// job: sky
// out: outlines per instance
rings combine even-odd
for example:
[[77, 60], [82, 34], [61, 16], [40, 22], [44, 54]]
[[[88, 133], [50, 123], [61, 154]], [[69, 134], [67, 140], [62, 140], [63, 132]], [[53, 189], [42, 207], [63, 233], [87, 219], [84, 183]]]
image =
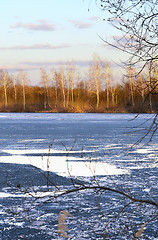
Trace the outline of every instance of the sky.
[[98, 54], [103, 60], [108, 60], [113, 64], [119, 61], [123, 56], [105, 44], [101, 38], [112, 40], [112, 36], [117, 34], [115, 29], [102, 19], [104, 18], [108, 18], [108, 14], [101, 10], [97, 6], [94, 0], [22, 0], [6, 0], [1, 2], [0, 30], [1, 34], [0, 43], [0, 68], [5, 69], [9, 72], [16, 72], [20, 70], [26, 71], [33, 84], [37, 84], [40, 78], [40, 67], [42, 67], [46, 70], [54, 69], [58, 69], [59, 65], [74, 61], [75, 66], [80, 72], [84, 72], [88, 67], [90, 61], [92, 60], [94, 53]]

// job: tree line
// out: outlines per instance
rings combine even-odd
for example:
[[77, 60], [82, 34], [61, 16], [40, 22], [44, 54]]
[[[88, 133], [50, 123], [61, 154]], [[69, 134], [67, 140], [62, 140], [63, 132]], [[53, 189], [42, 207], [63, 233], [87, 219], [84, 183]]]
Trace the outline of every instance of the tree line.
[[157, 112], [158, 106], [158, 65], [156, 61], [152, 63], [152, 66], [148, 64], [145, 69], [138, 74], [131, 63], [127, 64], [125, 74], [120, 81], [115, 75], [115, 78], [109, 62], [101, 60], [99, 56], [95, 54], [87, 72], [86, 72], [84, 77], [77, 72], [73, 63], [70, 63], [66, 66], [62, 66], [57, 70], [53, 70], [48, 73], [45, 69], [41, 68], [41, 80], [39, 86], [33, 86], [28, 78], [26, 72], [20, 71], [16, 74], [10, 74], [6, 71], [2, 69], [0, 72], [0, 111], [25, 112], [37, 112], [41, 111], [60, 112]]

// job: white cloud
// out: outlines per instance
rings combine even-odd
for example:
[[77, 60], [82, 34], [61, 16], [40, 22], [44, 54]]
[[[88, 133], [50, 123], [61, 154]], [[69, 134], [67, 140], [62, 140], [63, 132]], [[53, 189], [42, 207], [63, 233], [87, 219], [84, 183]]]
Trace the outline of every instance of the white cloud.
[[89, 18], [87, 19], [91, 21], [95, 21], [99, 20], [99, 17], [98, 16], [93, 16]]
[[[22, 62], [21, 64], [26, 66], [30, 66], [33, 67], [33, 66], [37, 68], [40, 68], [41, 66], [45, 67], [54, 66], [66, 65], [70, 62], [71, 65], [71, 61], [45, 61], [43, 62]], [[73, 63], [75, 66], [84, 67], [89, 65], [90, 61], [91, 60], [75, 60], [77, 61], [73, 61]]]
[[[27, 61], [23, 62], [21, 62], [14, 65], [8, 65], [0, 66], [0, 69], [3, 69], [10, 72], [15, 72], [19, 70], [27, 71], [34, 70], [38, 70], [42, 67], [47, 68], [53, 67], [57, 67], [57, 68], [61, 66], [61, 65], [65, 65], [65, 66], [70, 62], [71, 65], [71, 61], [45, 61], [37, 62], [39, 61], [33, 62], [29, 61], [25, 62]], [[73, 62], [75, 66], [82, 67], [87, 67], [89, 65], [90, 61], [91, 60], [77, 60]]]
[[80, 20], [75, 20], [69, 19], [71, 20], [67, 20], [71, 23], [77, 28], [81, 29], [88, 28], [92, 27], [93, 24], [88, 22], [78, 21]]
[[25, 23], [27, 24], [20, 22], [16, 23], [16, 24], [11, 26], [11, 28], [21, 28], [29, 30], [40, 31], [55, 31], [56, 29], [56, 25], [52, 23], [50, 23], [45, 20], [41, 19], [41, 20], [36, 21], [36, 23]]
[[0, 47], [0, 50], [29, 50], [29, 49], [33, 50], [34, 48], [34, 50], [38, 49], [36, 50], [41, 49], [52, 49], [52, 50], [54, 49], [67, 48], [72, 46], [68, 44], [54, 45], [53, 45], [46, 43], [48, 44], [35, 44], [27, 46], [25, 45], [19, 45], [7, 47]]

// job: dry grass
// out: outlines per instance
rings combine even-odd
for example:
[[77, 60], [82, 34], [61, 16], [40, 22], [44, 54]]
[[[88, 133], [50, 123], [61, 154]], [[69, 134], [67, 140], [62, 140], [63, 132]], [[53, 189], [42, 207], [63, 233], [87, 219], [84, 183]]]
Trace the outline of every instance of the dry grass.
[[141, 237], [143, 232], [144, 232], [144, 228], [146, 225], [146, 223], [145, 223], [141, 225], [141, 227], [135, 235], [135, 239], [139, 239]]
[[66, 210], [64, 210], [60, 212], [58, 218], [58, 236], [60, 236], [64, 238], [70, 238], [67, 233], [69, 229], [67, 228], [66, 221], [69, 215], [71, 217], [73, 216]]

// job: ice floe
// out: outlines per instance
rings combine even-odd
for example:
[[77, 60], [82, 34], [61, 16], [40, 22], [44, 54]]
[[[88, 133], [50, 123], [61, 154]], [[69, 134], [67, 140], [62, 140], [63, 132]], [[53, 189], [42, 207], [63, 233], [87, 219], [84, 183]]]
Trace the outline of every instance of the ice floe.
[[[70, 176], [85, 176], [87, 177], [97, 175], [111, 175], [126, 174], [130, 171], [123, 169], [118, 168], [114, 165], [104, 162], [99, 161], [95, 162], [88, 160], [82, 158], [63, 155], [64, 156], [42, 156], [42, 155], [45, 151], [47, 154], [49, 150], [40, 149], [38, 150], [4, 150], [4, 152], [11, 154], [13, 155], [9, 156], [1, 156], [0, 158], [0, 162], [3, 163], [27, 164], [30, 164], [41, 169], [45, 171], [51, 171], [63, 176], [69, 177]], [[27, 153], [31, 154], [32, 153], [41, 153], [41, 157], [39, 156], [28, 156], [27, 157]], [[52, 152], [57, 153], [65, 153], [67, 152], [63, 151], [52, 150]]]

